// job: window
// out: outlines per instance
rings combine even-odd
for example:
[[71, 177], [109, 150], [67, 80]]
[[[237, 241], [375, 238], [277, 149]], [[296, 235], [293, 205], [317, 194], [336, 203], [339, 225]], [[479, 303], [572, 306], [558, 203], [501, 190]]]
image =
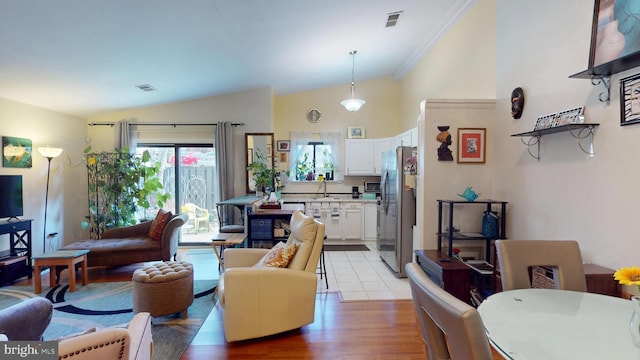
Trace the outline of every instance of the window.
[[342, 135], [338, 132], [323, 132], [314, 137], [312, 133], [296, 132], [291, 132], [291, 161], [289, 167], [292, 181], [316, 181], [321, 174], [325, 180], [342, 180], [338, 170], [341, 150]]

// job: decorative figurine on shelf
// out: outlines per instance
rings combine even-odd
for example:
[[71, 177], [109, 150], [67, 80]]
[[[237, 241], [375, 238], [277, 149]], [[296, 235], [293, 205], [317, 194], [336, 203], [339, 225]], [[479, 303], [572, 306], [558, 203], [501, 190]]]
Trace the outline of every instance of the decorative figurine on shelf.
[[453, 161], [452, 151], [447, 147], [452, 144], [451, 136], [449, 132], [448, 133], [449, 126], [438, 126], [439, 133], [436, 138], [437, 141], [442, 143], [440, 147], [438, 148], [437, 152], [439, 161]]
[[466, 200], [470, 202], [475, 201], [480, 195], [480, 193], [476, 193], [471, 187], [467, 187], [463, 193], [457, 195], [462, 197]]
[[511, 98], [511, 116], [515, 119], [519, 119], [522, 114], [524, 106], [524, 93], [522, 87], [517, 87], [512, 91]]

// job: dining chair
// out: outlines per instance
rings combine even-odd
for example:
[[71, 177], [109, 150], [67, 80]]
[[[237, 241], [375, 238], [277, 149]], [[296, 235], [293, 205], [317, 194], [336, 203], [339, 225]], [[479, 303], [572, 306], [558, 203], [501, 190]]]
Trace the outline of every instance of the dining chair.
[[496, 249], [501, 280], [503, 290], [524, 289], [533, 287], [532, 283], [531, 268], [535, 266], [547, 266], [553, 268], [553, 273], [555, 288], [560, 289], [586, 292], [587, 288], [580, 249], [578, 243], [573, 240], [495, 240]]
[[482, 320], [476, 309], [460, 300], [447, 292], [430, 279], [417, 263], [409, 263], [404, 266], [409, 282], [427, 354], [430, 360], [460, 359], [467, 360], [492, 360], [492, 354]]

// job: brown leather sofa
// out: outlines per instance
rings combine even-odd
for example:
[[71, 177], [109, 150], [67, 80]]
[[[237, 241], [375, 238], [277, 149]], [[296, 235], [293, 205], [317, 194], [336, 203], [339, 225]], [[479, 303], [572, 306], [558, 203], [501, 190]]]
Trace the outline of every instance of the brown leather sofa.
[[173, 217], [166, 225], [159, 241], [154, 240], [148, 235], [153, 221], [145, 222], [130, 226], [106, 230], [98, 240], [83, 240], [63, 246], [60, 250], [89, 250], [87, 257], [87, 266], [119, 266], [151, 261], [163, 261], [174, 260], [177, 253], [180, 229], [183, 224], [188, 221], [188, 215], [182, 214]]

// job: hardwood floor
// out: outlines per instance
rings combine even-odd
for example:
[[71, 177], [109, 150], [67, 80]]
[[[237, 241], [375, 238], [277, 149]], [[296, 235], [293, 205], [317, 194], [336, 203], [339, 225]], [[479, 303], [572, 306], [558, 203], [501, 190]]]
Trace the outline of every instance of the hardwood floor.
[[[203, 324], [192, 343], [182, 355], [181, 360], [224, 359], [296, 359], [329, 359], [333, 360], [380, 359], [427, 359], [413, 305], [412, 300], [383, 300], [340, 302], [338, 293], [325, 293], [317, 295], [315, 322], [300, 329], [265, 338], [232, 343], [225, 342], [222, 321], [222, 311], [217, 305]], [[89, 268], [89, 282], [129, 281], [134, 270], [140, 267], [140, 263], [130, 266], [107, 269], [103, 268]], [[189, 261], [189, 257], [186, 251], [179, 251], [179, 259]], [[34, 281], [25, 279], [15, 285], [32, 285]], [[66, 282], [67, 273], [65, 269], [61, 274], [62, 282]], [[494, 352], [494, 360], [503, 359], [500, 355]]]
[[426, 354], [419, 331], [412, 302], [408, 300], [340, 302], [337, 293], [318, 295], [316, 303], [316, 321], [300, 329], [265, 338], [232, 343], [226, 343], [222, 329], [220, 308], [216, 307], [210, 317], [209, 325], [200, 330], [199, 336], [205, 335], [210, 345], [198, 345], [197, 338], [181, 357], [182, 360], [203, 359], [405, 359], [426, 359]]

